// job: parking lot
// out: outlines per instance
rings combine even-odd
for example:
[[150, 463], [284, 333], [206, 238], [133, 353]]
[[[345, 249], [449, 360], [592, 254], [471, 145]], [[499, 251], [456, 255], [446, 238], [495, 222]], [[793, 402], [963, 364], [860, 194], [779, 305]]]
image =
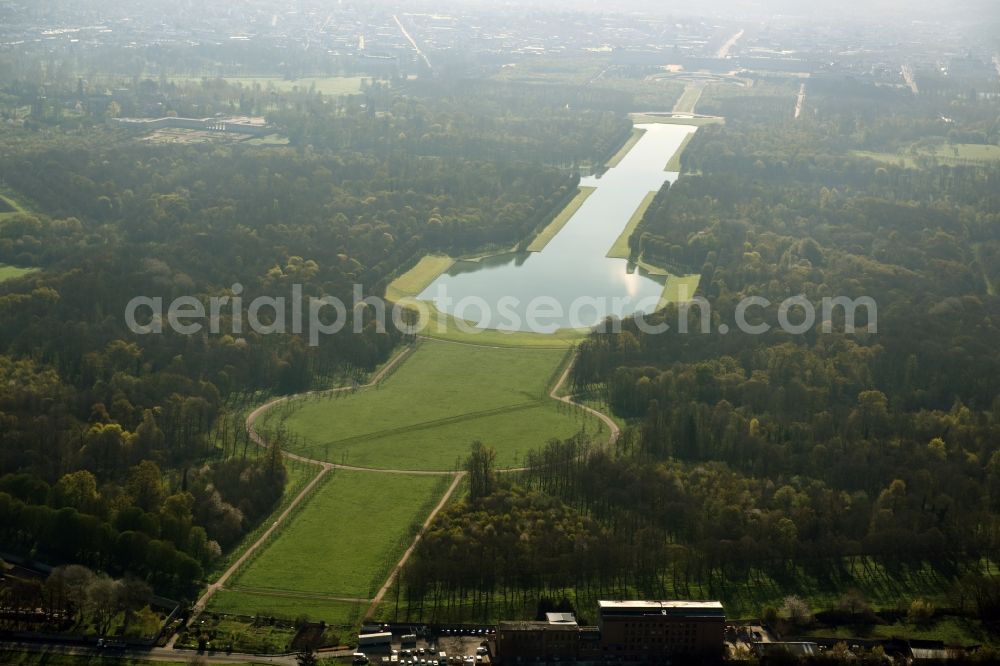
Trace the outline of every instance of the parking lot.
[[495, 636], [495, 629], [484, 627], [482, 628], [464, 628], [442, 629], [435, 633], [428, 632], [415, 640], [401, 641], [399, 636], [394, 636], [390, 648], [372, 649], [359, 648], [359, 653], [365, 654], [369, 664], [390, 664], [394, 666], [431, 666], [483, 664], [491, 664], [491, 654], [490, 647]]

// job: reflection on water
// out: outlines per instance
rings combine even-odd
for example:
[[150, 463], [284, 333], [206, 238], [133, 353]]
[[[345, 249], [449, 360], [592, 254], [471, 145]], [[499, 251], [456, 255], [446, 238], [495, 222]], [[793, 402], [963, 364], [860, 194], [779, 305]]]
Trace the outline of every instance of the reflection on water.
[[505, 330], [528, 330], [529, 315], [550, 329], [596, 325], [608, 315], [624, 317], [640, 312], [647, 313], [654, 310], [664, 287], [665, 277], [652, 276], [620, 259], [610, 259], [605, 256], [648, 193], [659, 190], [665, 181], [674, 181], [678, 174], [662, 170], [667, 162], [695, 127], [683, 125], [652, 124], [638, 126], [647, 132], [619, 164], [599, 178], [587, 177], [580, 184], [597, 188], [542, 252], [500, 255], [475, 262], [458, 262], [419, 295], [419, 299], [433, 301], [438, 309], [484, 327]]

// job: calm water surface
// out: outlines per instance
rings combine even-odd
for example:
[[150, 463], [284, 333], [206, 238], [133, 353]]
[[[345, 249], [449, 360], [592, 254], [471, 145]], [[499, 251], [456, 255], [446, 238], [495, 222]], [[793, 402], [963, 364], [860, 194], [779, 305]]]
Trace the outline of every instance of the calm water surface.
[[419, 299], [432, 301], [438, 309], [486, 328], [505, 330], [539, 330], [537, 326], [528, 327], [529, 316], [543, 326], [542, 333], [564, 328], [596, 325], [609, 315], [625, 317], [641, 312], [648, 313], [655, 309], [667, 278], [631, 268], [625, 259], [610, 259], [605, 256], [648, 193], [659, 190], [666, 181], [674, 182], [679, 174], [664, 171], [664, 167], [695, 127], [686, 125], [652, 124], [636, 126], [647, 131], [616, 168], [610, 169], [601, 177], [582, 178], [581, 185], [597, 188], [542, 252], [499, 255], [476, 262], [459, 262], [418, 295]]

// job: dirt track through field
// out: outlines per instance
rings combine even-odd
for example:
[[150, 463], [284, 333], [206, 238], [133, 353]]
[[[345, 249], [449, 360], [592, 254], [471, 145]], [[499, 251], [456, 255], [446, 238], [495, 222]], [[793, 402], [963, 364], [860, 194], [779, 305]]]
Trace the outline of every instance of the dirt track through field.
[[[453, 480], [444, 495], [425, 520], [413, 541], [390, 571], [386, 580], [372, 600], [352, 599], [352, 601], [369, 603], [366, 618], [375, 611], [396, 580], [398, 575], [439, 513], [446, 507], [465, 476], [466, 471], [439, 471], [366, 468], [320, 461], [284, 451], [283, 455], [291, 460], [317, 466], [318, 472], [264, 533], [214, 582], [196, 602], [188, 622], [192, 624], [205, 609], [211, 599], [230, 579], [271, 537], [332, 469], [383, 474], [437, 476], [453, 476]], [[270, 410], [293, 399], [319, 394], [326, 394], [370, 388], [378, 385], [409, 356], [416, 352], [418, 346], [408, 346], [395, 356], [364, 385], [344, 387], [280, 397], [257, 408], [247, 416], [246, 427], [251, 440], [259, 446], [266, 447], [268, 442], [256, 429], [256, 422]], [[575, 402], [570, 395], [563, 396], [559, 394], [574, 365], [570, 360], [549, 393], [550, 398], [572, 406], [599, 418], [609, 428], [608, 446], [613, 445], [621, 434], [620, 427], [607, 415], [591, 407]], [[308, 593], [286, 593], [276, 589], [259, 592], [264, 595], [309, 598], [326, 598]], [[485, 348], [510, 350], [518, 348], [435, 340], [434, 343], [457, 344], [468, 344]], [[179, 635], [175, 633], [166, 645], [167, 649], [173, 649]], [[504, 473], [523, 471], [527, 468], [497, 470]], [[257, 592], [250, 588], [232, 588], [250, 592]]]

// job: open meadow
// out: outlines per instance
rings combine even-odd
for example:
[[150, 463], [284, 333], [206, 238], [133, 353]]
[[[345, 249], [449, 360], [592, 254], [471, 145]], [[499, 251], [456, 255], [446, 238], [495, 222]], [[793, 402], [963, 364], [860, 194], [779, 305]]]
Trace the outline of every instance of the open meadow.
[[252, 616], [258, 615], [290, 619], [305, 616], [312, 621], [324, 621], [330, 626], [351, 627], [361, 620], [368, 606], [365, 602], [345, 602], [314, 598], [277, 592], [232, 590], [225, 589], [213, 596], [209, 606], [211, 612], [229, 615]]
[[278, 607], [283, 592], [296, 607], [301, 607], [303, 601], [347, 601], [347, 607], [354, 607], [353, 600], [371, 598], [435, 504], [445, 492], [450, 477], [385, 474], [336, 470], [326, 479], [287, 525], [237, 575], [231, 586], [233, 591], [249, 593], [254, 602], [241, 603], [239, 597], [224, 597], [213, 604], [213, 610], [258, 610], [266, 597], [267, 607]]
[[267, 414], [262, 425], [264, 429], [284, 428], [290, 437], [289, 450], [302, 456], [363, 467], [389, 469], [452, 470], [466, 456], [471, 442], [478, 439], [497, 449], [499, 467], [513, 466], [530, 450], [539, 447], [552, 437], [566, 438], [582, 430], [600, 433], [600, 422], [555, 402], [547, 395], [567, 355], [562, 349], [501, 349], [425, 340], [417, 351], [379, 386], [352, 392], [293, 400]]
[[21, 277], [36, 271], [36, 268], [22, 268], [1, 264], [0, 265], [0, 282]]

